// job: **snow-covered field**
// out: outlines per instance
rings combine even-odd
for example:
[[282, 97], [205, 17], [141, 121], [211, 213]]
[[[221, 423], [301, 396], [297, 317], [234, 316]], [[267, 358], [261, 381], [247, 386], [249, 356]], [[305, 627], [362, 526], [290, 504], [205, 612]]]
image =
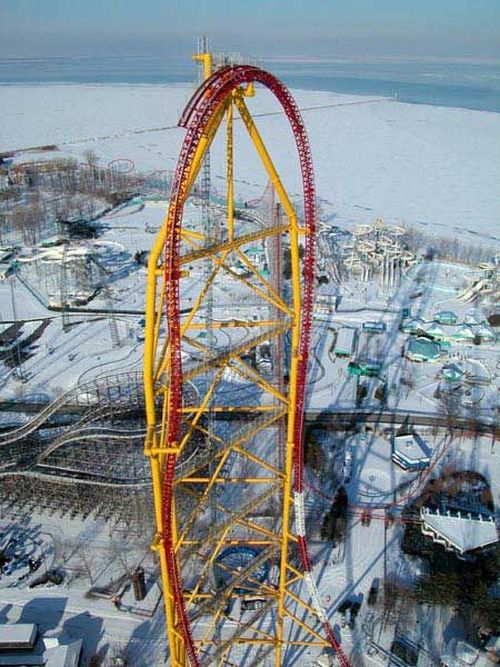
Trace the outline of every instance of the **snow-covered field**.
[[[382, 217], [387, 221], [423, 225], [433, 234], [455, 236], [489, 244], [500, 241], [498, 230], [500, 114], [404, 104], [394, 101], [316, 92], [294, 91], [310, 135], [324, 222], [348, 226]], [[55, 143], [60, 151], [40, 153], [46, 158], [70, 154], [81, 160], [86, 149], [94, 150], [103, 165], [116, 158], [132, 158], [138, 171], [173, 169], [184, 133], [175, 124], [193, 89], [187, 86], [81, 85], [1, 86], [0, 152]], [[71, 327], [63, 332], [60, 312], [47, 310], [36, 296], [36, 269], [23, 262], [18, 273], [24, 278], [0, 282], [2, 320], [50, 318], [42, 340], [33, 345], [32, 354], [22, 365], [27, 384], [20, 384], [7, 367], [1, 375], [3, 398], [45, 393], [48, 397], [98, 376], [141, 368], [145, 272], [133, 264], [134, 252], [150, 248], [167, 204], [147, 201], [144, 206], [131, 205], [104, 217], [99, 243], [124, 249], [124, 270], [113, 275], [109, 289], [116, 315], [121, 348], [112, 349], [110, 323], [90, 313], [77, 325], [80, 314], [71, 316]], [[441, 364], [412, 364], [400, 355], [406, 337], [399, 330], [399, 312], [417, 286], [415, 275], [408, 276], [393, 297], [373, 283], [350, 293], [348, 281], [342, 288], [358, 302], [329, 314], [316, 312], [308, 409], [353, 408], [357, 383], [347, 372], [347, 361], [331, 354], [332, 328], [343, 326], [359, 327], [367, 320], [383, 321], [388, 328], [371, 351], [387, 365], [388, 409], [434, 413], [440, 410], [435, 395]], [[366, 595], [374, 575], [381, 576], [399, 555], [397, 526], [384, 533], [384, 523], [375, 518], [368, 528], [354, 516], [343, 551], [314, 543], [315, 576], [331, 622], [338, 623], [337, 606], [345, 597]], [[88, 617], [75, 629], [67, 623], [68, 634], [84, 631], [93, 637], [93, 650], [102, 649], [110, 639], [117, 645], [129, 642], [135, 651], [133, 665], [161, 664], [163, 643], [162, 614], [143, 622], [115, 610], [110, 603], [95, 602], [91, 612], [103, 622], [92, 628]], [[388, 504], [398, 483], [409, 476], [393, 466], [387, 437], [381, 431], [368, 440], [344, 441], [352, 456], [353, 480], [348, 488], [351, 505]], [[291, 133], [272, 98], [261, 90], [249, 103], [287, 189], [297, 198], [301, 189]], [[459, 300], [459, 291], [470, 284], [472, 269], [435, 262], [422, 292], [418, 314], [429, 319], [441, 308], [451, 308], [463, 319], [472, 306]], [[455, 457], [460, 465], [473, 465], [489, 478], [497, 507], [500, 500], [498, 452], [484, 439], [460, 442], [454, 450], [447, 451], [440, 465]], [[253, 200], [263, 192], [267, 179], [239, 123], [236, 140], [237, 197]], [[491, 370], [478, 415], [494, 406], [499, 384], [496, 346], [454, 343], [449, 353], [458, 364], [485, 363]], [[214, 285], [219, 319], [256, 308], [230, 280]], [[43, 604], [26, 591], [0, 588], [0, 598], [11, 605], [8, 621], [21, 619], [24, 604], [30, 612], [24, 619], [38, 618]], [[64, 616], [77, 613], [78, 622], [89, 605], [83, 583], [63, 592], [68, 604], [47, 617], [54, 629], [68, 620]], [[224, 184], [223, 142], [212, 147], [213, 185]], [[402, 373], [412, 377], [412, 392], [400, 389]], [[193, 272], [183, 297], [189, 303], [197, 275]], [[19, 154], [15, 160], [22, 161], [37, 157], [37, 151]], [[359, 636], [343, 637], [348, 647], [364, 640]], [[186, 217], [199, 218], [199, 209], [189, 204]], [[103, 309], [107, 304], [100, 295], [90, 306]], [[432, 443], [435, 455], [439, 448], [441, 432]], [[237, 390], [246, 399], [245, 386]]]
[[[498, 202], [500, 198], [500, 151], [497, 139], [500, 135], [500, 114], [452, 108], [405, 104], [394, 100], [308, 91], [294, 91], [308, 129], [314, 158], [318, 188], [325, 218], [335, 224], [370, 222], [379, 215], [386, 220], [425, 225], [430, 233], [460, 235], [477, 242], [493, 237], [498, 241]], [[126, 157], [132, 159], [140, 170], [173, 169], [184, 132], [175, 125], [194, 88], [187, 85], [98, 85], [53, 84], [1, 86], [2, 122], [0, 126], [0, 151], [57, 143], [60, 150], [80, 158], [85, 149], [94, 149], [104, 163], [111, 159]], [[267, 92], [260, 90], [248, 103], [255, 112], [264, 115], [256, 119], [280, 172], [292, 193], [300, 192], [300, 180], [289, 129], [275, 102]], [[236, 174], [239, 193], [248, 198], [259, 195], [267, 180], [240, 125], [238, 133]], [[223, 176], [223, 144], [214, 145], [214, 183]]]

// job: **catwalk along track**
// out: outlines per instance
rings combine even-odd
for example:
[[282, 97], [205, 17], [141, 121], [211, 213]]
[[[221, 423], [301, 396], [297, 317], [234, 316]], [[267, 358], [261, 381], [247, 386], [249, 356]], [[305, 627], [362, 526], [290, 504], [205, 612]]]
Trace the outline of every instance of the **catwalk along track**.
[[[333, 652], [343, 667], [349, 664], [331, 628], [313, 578], [307, 542], [304, 503], [303, 458], [304, 406], [312, 324], [315, 233], [315, 191], [312, 161], [305, 128], [294, 99], [282, 83], [266, 71], [247, 65], [213, 67], [211, 54], [203, 52], [196, 57], [204, 67], [205, 78], [185, 108], [179, 123], [186, 132], [175, 173], [168, 212], [149, 259], [144, 376], [148, 432], [144, 449], [151, 463], [157, 530], [153, 546], [158, 551], [162, 569], [167, 631], [172, 665], [286, 665], [310, 663], [325, 650]], [[303, 185], [303, 213], [300, 220], [250, 112], [248, 99], [264, 86], [279, 103], [293, 133]], [[234, 120], [239, 115], [237, 131], [248, 135], [271, 184], [268, 212], [258, 230], [238, 215], [234, 205], [234, 173], [238, 166], [238, 140]], [[197, 177], [203, 192], [209, 190], [209, 151], [221, 141], [226, 162], [226, 205], [222, 215], [211, 210], [207, 196], [198, 230], [184, 219], [184, 207]], [[212, 319], [213, 309], [223, 292], [227, 309], [237, 309], [238, 316], [221, 323]], [[245, 419], [217, 420], [218, 413], [244, 413]], [[196, 388], [196, 400], [186, 397], [187, 383]]]

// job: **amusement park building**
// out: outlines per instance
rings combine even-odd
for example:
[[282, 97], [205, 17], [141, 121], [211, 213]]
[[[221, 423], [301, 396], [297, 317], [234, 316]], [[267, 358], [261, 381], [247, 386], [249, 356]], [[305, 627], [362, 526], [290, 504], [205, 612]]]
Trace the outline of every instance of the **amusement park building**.
[[468, 667], [472, 665], [475, 667], [490, 667], [493, 663], [485, 653], [481, 653], [479, 649], [461, 640], [454, 638], [449, 644], [446, 649], [446, 653], [440, 656], [440, 665], [443, 667]]
[[376, 361], [366, 361], [362, 362], [354, 361], [348, 364], [347, 370], [350, 375], [356, 376], [379, 377], [382, 369], [382, 365]]
[[338, 356], [342, 356], [349, 357], [353, 355], [355, 350], [357, 333], [357, 329], [348, 327], [341, 327], [338, 332], [335, 344], [334, 353]]
[[431, 459], [431, 450], [419, 435], [412, 433], [412, 434], [396, 436], [393, 440], [392, 460], [405, 470], [420, 470], [429, 466]]
[[439, 341], [470, 343], [477, 340], [482, 343], [494, 343], [496, 339], [495, 331], [485, 322], [478, 324], [471, 324], [467, 323], [455, 324], [435, 321], [427, 322], [420, 318], [412, 318], [402, 322], [401, 326], [401, 330], [405, 333], [413, 335], [425, 335]]
[[447, 325], [453, 325], [458, 322], [458, 318], [457, 314], [452, 311], [440, 311], [434, 315], [434, 319], [437, 323]]
[[438, 509], [432, 509], [424, 506], [420, 511], [422, 533], [432, 538], [435, 543], [442, 544], [448, 550], [457, 552], [460, 556], [470, 551], [477, 550], [498, 542], [498, 534], [494, 518], [490, 516], [483, 516], [479, 513], [474, 515], [469, 512], [461, 512], [457, 510], [448, 510], [442, 514]]
[[431, 337], [435, 340], [445, 340], [447, 336], [445, 332], [441, 326], [434, 322], [427, 326], [425, 331], [427, 335]]
[[496, 338], [494, 331], [488, 326], [483, 323], [476, 328], [475, 335], [479, 337], [481, 341], [488, 342], [495, 342]]
[[425, 333], [425, 323], [423, 319], [419, 318], [412, 318], [404, 321], [401, 325], [401, 329], [404, 333], [413, 334]]
[[463, 368], [457, 364], [454, 363], [444, 364], [440, 372], [440, 378], [448, 382], [453, 383], [459, 382], [463, 379], [465, 372]]
[[370, 333], [384, 333], [387, 329], [387, 325], [383, 322], [378, 322], [368, 321], [362, 324], [363, 331]]
[[441, 355], [441, 346], [436, 342], [427, 338], [419, 337], [418, 338], [414, 338], [409, 341], [406, 352], [406, 356], [413, 361], [435, 361], [439, 359]]

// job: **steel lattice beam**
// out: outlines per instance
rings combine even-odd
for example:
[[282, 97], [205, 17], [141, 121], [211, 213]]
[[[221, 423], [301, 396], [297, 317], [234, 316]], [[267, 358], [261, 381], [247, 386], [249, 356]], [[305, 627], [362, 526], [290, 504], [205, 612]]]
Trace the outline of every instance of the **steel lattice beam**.
[[[282, 665], [287, 646], [333, 646], [343, 667], [349, 664], [331, 629], [314, 583], [305, 530], [303, 467], [303, 435], [305, 390], [312, 326], [314, 269], [315, 195], [313, 167], [306, 131], [296, 104], [286, 87], [270, 73], [252, 66], [221, 67], [201, 84], [187, 105], [178, 125], [187, 129], [174, 176], [168, 214], [149, 258], [144, 376], [148, 431], [145, 450], [151, 461], [157, 530], [155, 542], [161, 562], [171, 663], [177, 667], [217, 664], [226, 659], [234, 646], [268, 643], [276, 665]], [[284, 317], [243, 342], [238, 342], [183, 370], [183, 343], [203, 351], [204, 346], [186, 335], [188, 331], [203, 324], [195, 319], [205, 297], [221, 269], [233, 275], [228, 259], [231, 253], [242, 258], [244, 245], [275, 239], [287, 234], [291, 268], [291, 300], [286, 305], [277, 287], [260, 279], [256, 265], [245, 256], [244, 263], [257, 283], [249, 283], [252, 293], [271, 309], [281, 308]], [[200, 167], [225, 115], [228, 191], [226, 239], [182, 253], [184, 207]], [[222, 437], [214, 433], [207, 433], [215, 451], [201, 455], [197, 476], [191, 479], [182, 473], [183, 458], [200, 455], [191, 437], [204, 430], [203, 417], [211, 408], [220, 380], [226, 372], [234, 372], [279, 403], [283, 416], [260, 419], [260, 406], [256, 406], [257, 423], [243, 423], [243, 432]], [[237, 153], [233, 140], [233, 108], [238, 111], [285, 213], [279, 224], [238, 236], [233, 201], [233, 177]], [[268, 88], [281, 105], [294, 134], [303, 184], [304, 218], [302, 226], [244, 100], [257, 82]], [[285, 396], [279, 382], [272, 390], [267, 379], [243, 364], [241, 355], [274, 337], [289, 335], [289, 380]], [[224, 606], [243, 586], [256, 587], [266, 600], [262, 609], [230, 634], [221, 622], [225, 614]], [[212, 258], [214, 267], [186, 321], [181, 312], [181, 266], [185, 266]], [[201, 591], [208, 573], [207, 561], [221, 572], [229, 567], [217, 564], [228, 540], [250, 558], [221, 589]], [[283, 469], [269, 477], [274, 465], [259, 465], [263, 459], [253, 450], [257, 435], [263, 439], [273, 427], [285, 437]], [[187, 382], [200, 382], [212, 373], [211, 395], [202, 390], [198, 404], [193, 403], [190, 421], [182, 402]], [[236, 512], [218, 490], [240, 484], [246, 497]], [[259, 581], [259, 570], [273, 562], [278, 572], [274, 588]], [[208, 627], [214, 636], [199, 639], [195, 623], [206, 616], [212, 617]], [[235, 460], [240, 467], [254, 466], [259, 474], [232, 475], [229, 469]], [[202, 521], [207, 505], [221, 517], [215, 525], [208, 527]], [[303, 601], [291, 587], [302, 581], [308, 585], [310, 603]], [[197, 552], [205, 574], [196, 581], [193, 562]], [[281, 503], [281, 515], [274, 513], [267, 503], [278, 498]], [[269, 544], [253, 558], [248, 544]], [[304, 620], [290, 610], [296, 604], [309, 616]], [[305, 245], [302, 262], [299, 257], [299, 235]], [[161, 342], [162, 322], [167, 324], [168, 336]], [[278, 419], [286, 420], [282, 431], [273, 423]], [[255, 496], [254, 488], [265, 488]], [[199, 598], [205, 602], [193, 607]], [[263, 660], [262, 652], [254, 657]]]

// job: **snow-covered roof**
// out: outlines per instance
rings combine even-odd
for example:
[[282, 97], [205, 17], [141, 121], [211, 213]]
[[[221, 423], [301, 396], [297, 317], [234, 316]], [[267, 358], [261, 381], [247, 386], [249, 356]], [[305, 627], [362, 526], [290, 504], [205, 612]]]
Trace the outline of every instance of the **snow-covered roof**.
[[452, 513], [448, 511], [444, 514], [425, 507], [421, 509], [422, 529], [424, 533], [429, 530], [439, 538], [443, 539], [447, 544], [462, 553], [483, 547], [498, 542], [498, 535], [494, 519], [490, 517], [474, 516], [468, 513]]
[[413, 358], [430, 360], [439, 358], [441, 349], [437, 343], [429, 339], [420, 337], [409, 340], [407, 352], [409, 356]]
[[484, 653], [482, 653], [476, 648], [467, 643], [462, 640], [452, 640], [449, 647], [447, 649], [447, 653], [441, 656], [441, 663], [447, 667], [467, 667], [472, 664], [475, 667], [488, 667], [492, 664]]
[[449, 310], [443, 310], [435, 313], [435, 320], [442, 323], [451, 322], [456, 322], [458, 318], [455, 312]]
[[338, 332], [336, 341], [335, 346], [335, 352], [344, 352], [350, 354], [353, 352], [356, 329], [348, 327], [341, 327]]
[[46, 651], [45, 656], [46, 660], [45, 667], [77, 667], [79, 660], [82, 647], [82, 640], [77, 640], [67, 645], [61, 645], [56, 648]]
[[434, 335], [445, 336], [444, 331], [440, 325], [434, 322], [433, 322], [426, 328], [426, 332], [430, 335]]
[[420, 330], [418, 329], [423, 330], [425, 326], [425, 325], [424, 321], [420, 318], [419, 317], [415, 317], [403, 323], [403, 327], [404, 329], [409, 331], [414, 330], [412, 331]]
[[493, 339], [495, 338], [495, 334], [492, 329], [488, 326], [482, 324], [477, 327], [476, 331], [476, 335], [480, 336], [480, 337]]
[[467, 664], [473, 664], [477, 659], [479, 653], [477, 649], [462, 641], [458, 641], [456, 646], [455, 653], [456, 657], [460, 659]]
[[405, 435], [395, 436], [393, 446], [395, 452], [409, 463], [430, 460], [431, 450], [421, 438], [414, 434]]
[[492, 635], [489, 639], [485, 647], [486, 649], [494, 651], [498, 656], [500, 653], [500, 636], [494, 635]]
[[493, 651], [493, 652], [496, 656], [500, 656], [500, 636], [498, 635], [492, 635], [488, 640], [486, 644], [485, 649], [488, 651]]
[[479, 318], [475, 313], [467, 313], [464, 317], [464, 322], [467, 324], [479, 324], [481, 320]]
[[459, 380], [463, 376], [465, 372], [463, 368], [459, 365], [454, 362], [443, 365], [441, 372], [441, 377], [448, 380], [454, 381]]
[[34, 624], [2, 624], [0, 627], [0, 648], [15, 648], [23, 646], [33, 645], [35, 641], [37, 633], [37, 626]]
[[474, 332], [470, 326], [468, 325], [462, 325], [458, 327], [453, 335], [458, 338], [465, 338], [470, 339], [474, 338]]
[[482, 360], [477, 360], [469, 359], [466, 363], [466, 376], [469, 382], [479, 384], [491, 384], [491, 375], [489, 370]]
[[484, 396], [484, 390], [477, 386], [473, 386], [462, 394], [462, 402], [466, 405], [473, 405], [479, 402]]

